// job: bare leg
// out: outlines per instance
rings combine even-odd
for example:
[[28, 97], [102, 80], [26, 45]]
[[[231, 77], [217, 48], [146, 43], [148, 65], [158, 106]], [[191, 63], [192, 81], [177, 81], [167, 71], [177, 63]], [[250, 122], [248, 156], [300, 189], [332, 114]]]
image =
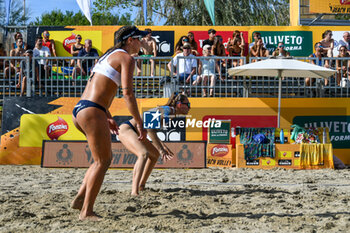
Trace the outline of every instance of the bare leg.
[[160, 155], [158, 150], [154, 147], [152, 143], [148, 141], [145, 141], [144, 143], [149, 153], [149, 157], [146, 163], [142, 177], [140, 181], [139, 190], [142, 191], [144, 190], [146, 183], [154, 167], [158, 160], [159, 156]]
[[213, 97], [214, 88], [215, 84], [215, 76], [213, 75], [211, 76], [210, 77], [210, 88], [211, 86], [210, 92], [210, 96]]
[[137, 76], [141, 76], [141, 71], [142, 73], [141, 66], [141, 59], [138, 59], [137, 62]]
[[202, 86], [203, 86], [202, 91], [203, 89], [203, 93], [202, 97], [206, 97], [207, 95], [207, 88], [205, 87], [207, 84], [208, 80], [208, 76], [206, 76], [208, 75], [204, 76]]
[[151, 71], [151, 76], [154, 76], [155, 63], [154, 59], [150, 59]]

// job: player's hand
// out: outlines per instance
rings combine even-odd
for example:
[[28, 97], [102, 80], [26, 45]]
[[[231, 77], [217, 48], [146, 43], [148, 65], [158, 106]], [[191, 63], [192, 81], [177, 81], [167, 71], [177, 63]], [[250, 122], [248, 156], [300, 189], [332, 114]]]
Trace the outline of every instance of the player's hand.
[[174, 155], [174, 154], [167, 146], [163, 144], [163, 148], [160, 150], [160, 154], [163, 161], [165, 162], [170, 160], [173, 159]]
[[143, 127], [143, 124], [141, 123], [136, 123], [136, 127], [138, 132], [139, 138], [138, 136], [138, 140], [143, 141], [147, 138], [147, 129], [146, 131]]
[[119, 131], [118, 133], [119, 128], [118, 124], [116, 122], [113, 118], [108, 118], [107, 120], [109, 125], [110, 131], [111, 133], [115, 135], [119, 135]]

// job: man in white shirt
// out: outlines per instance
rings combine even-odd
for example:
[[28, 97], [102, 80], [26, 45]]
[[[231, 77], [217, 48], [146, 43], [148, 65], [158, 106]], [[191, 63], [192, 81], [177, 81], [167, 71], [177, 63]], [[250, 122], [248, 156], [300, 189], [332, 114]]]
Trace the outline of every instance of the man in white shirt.
[[346, 46], [346, 47], [348, 51], [349, 54], [350, 46], [350, 33], [348, 32], [344, 32], [343, 35], [343, 39], [339, 41], [340, 47], [339, 45], [339, 49], [341, 46]]
[[[36, 39], [35, 47], [33, 50], [33, 57], [50, 57], [51, 55], [50, 51], [48, 47], [43, 46], [43, 38], [40, 36], [39, 35]], [[50, 71], [49, 63], [47, 59], [42, 59], [38, 60], [35, 60], [38, 62], [39, 66], [39, 73], [41, 74], [40, 77], [48, 77], [48, 75]]]
[[[173, 75], [177, 77], [178, 74], [179, 80], [181, 82], [191, 83], [196, 80], [196, 76], [197, 60], [195, 59], [190, 59], [195, 57], [194, 56], [191, 52], [191, 46], [189, 43], [185, 43], [182, 48], [183, 52], [176, 55], [168, 64], [168, 70], [173, 71]], [[188, 59], [180, 58], [177, 57], [189, 57]], [[175, 67], [175, 70], [171, 68], [173, 67], [171, 66]]]

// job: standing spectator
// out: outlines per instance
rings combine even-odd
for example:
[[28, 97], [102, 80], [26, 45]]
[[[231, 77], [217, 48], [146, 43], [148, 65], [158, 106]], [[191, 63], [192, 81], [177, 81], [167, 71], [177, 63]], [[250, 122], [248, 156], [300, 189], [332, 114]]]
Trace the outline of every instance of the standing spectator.
[[[24, 54], [24, 56], [29, 57], [29, 66], [27, 67], [27, 63], [26, 60], [22, 60], [20, 66], [20, 70], [18, 82], [16, 85], [16, 88], [20, 88], [21, 86], [21, 92], [20, 96], [23, 96], [26, 89], [27, 81], [28, 77], [30, 79], [32, 79], [33, 75], [33, 67], [32, 63], [33, 59], [32, 60], [33, 55], [33, 51], [31, 50], [26, 50]], [[36, 62], [35, 63], [35, 76], [36, 74], [35, 80], [31, 80], [33, 83], [38, 84], [39, 82], [39, 77], [38, 66]], [[27, 76], [27, 69], [28, 67], [29, 71], [29, 76]], [[23, 76], [23, 80], [22, 78]], [[22, 87], [21, 85], [22, 83]]]
[[[84, 46], [85, 45], [81, 44], [82, 36], [78, 34], [78, 35], [75, 36], [75, 38], [76, 42], [71, 46], [70, 51], [71, 49], [71, 54], [73, 57], [77, 57], [81, 49], [82, 50]], [[73, 60], [72, 58], [70, 66], [74, 66], [75, 62], [74, 58]]]
[[[258, 38], [253, 47], [250, 48], [250, 56], [253, 57], [267, 57], [269, 56], [269, 52], [264, 46], [264, 44], [261, 38]], [[252, 62], [258, 61], [256, 60], [252, 60]]]
[[[310, 58], [310, 63], [320, 66], [322, 66], [322, 57], [326, 57], [325, 56], [323, 52], [323, 47], [320, 42], [317, 42], [314, 47], [315, 49], [315, 53], [312, 54], [308, 57], [317, 58], [318, 58], [318, 62], [317, 60], [311, 60]], [[305, 81], [306, 86], [310, 86], [315, 80], [310, 78], [306, 78]], [[328, 85], [328, 81], [329, 80], [325, 79], [325, 85]], [[325, 63], [325, 67], [328, 68], [330, 67]]]
[[348, 32], [344, 32], [343, 35], [343, 39], [339, 41], [340, 46], [345, 46], [349, 54], [350, 48], [350, 33]]
[[90, 71], [91, 71], [94, 65], [97, 61], [97, 59], [93, 60], [94, 59], [84, 59], [84, 57], [98, 57], [99, 55], [96, 49], [92, 48], [92, 42], [90, 39], [86, 39], [85, 42], [84, 47], [83, 49], [79, 51], [78, 57], [82, 57], [82, 59], [79, 59], [77, 63], [77, 67], [74, 68], [72, 74], [73, 79], [77, 78], [76, 77], [76, 73], [78, 73], [82, 75], [83, 76], [90, 75]]
[[189, 42], [191, 46], [192, 52], [193, 55], [198, 56], [199, 56], [198, 47], [198, 45], [194, 38], [194, 33], [192, 32], [188, 32], [188, 33], [187, 37], [189, 38]]
[[[332, 35], [333, 35], [331, 30], [327, 30], [322, 34], [322, 38], [323, 38], [320, 42], [320, 43], [323, 48], [322, 53], [324, 56], [325, 57], [329, 57], [329, 58], [333, 57], [334, 41], [333, 37], [332, 39]], [[326, 61], [325, 59], [325, 63], [328, 67], [330, 65], [330, 61], [328, 58]]]
[[[17, 74], [20, 70], [19, 63], [20, 65], [20, 61], [10, 59], [10, 64], [9, 66], [5, 68], [5, 77], [6, 79], [10, 77], [9, 76], [13, 74]], [[16, 42], [16, 49], [12, 49], [10, 52], [10, 57], [20, 57], [24, 55], [23, 43], [23, 39], [22, 38], [18, 38]]]
[[209, 37], [206, 41], [205, 39], [202, 46], [204, 47], [206, 44], [210, 44], [208, 45], [213, 46], [214, 42], [214, 38], [216, 34], [216, 30], [214, 29], [209, 29], [208, 32]]
[[[22, 38], [23, 41], [23, 36], [20, 32], [16, 32], [14, 36], [14, 43], [11, 44], [12, 49], [16, 49], [17, 47], [16, 43], [17, 39]], [[24, 50], [27, 50], [27, 45], [24, 41], [22, 47]]]
[[[338, 58], [348, 58], [345, 60], [336, 60], [337, 79], [337, 84], [342, 86], [345, 87], [345, 85], [341, 85], [341, 83], [344, 84], [342, 83], [346, 84], [347, 81], [346, 80], [350, 81], [349, 70], [350, 66], [350, 62], [349, 58], [350, 56], [348, 53], [348, 51], [345, 45], [344, 45], [340, 47], [339, 52]], [[344, 81], [344, 82], [342, 81], [343, 79]]]
[[[220, 68], [218, 64], [212, 56], [211, 53], [211, 46], [207, 44], [203, 48], [203, 59], [199, 60], [199, 67], [198, 65], [199, 74], [197, 78], [193, 83], [193, 85], [199, 85], [203, 79], [203, 86], [207, 85], [209, 77], [210, 79], [210, 87], [209, 96], [213, 98], [214, 89], [216, 78], [216, 70], [220, 76], [220, 79], [223, 81], [221, 74]], [[207, 89], [204, 87], [202, 90], [202, 97], [206, 97], [207, 95]]]
[[[35, 47], [33, 51], [33, 56], [36, 57], [50, 57], [51, 55], [50, 51], [48, 47], [43, 46], [43, 38], [40, 36], [39, 35], [36, 39]], [[39, 65], [39, 68], [40, 78], [47, 78], [50, 71], [49, 63], [48, 59], [39, 59], [41, 60], [37, 60]]]
[[55, 47], [55, 43], [53, 39], [50, 39], [50, 35], [48, 31], [46, 29], [43, 33], [44, 40], [43, 41], [43, 46], [48, 47], [50, 51], [51, 55], [54, 55], [52, 56], [57, 57]]
[[[145, 37], [143, 37], [141, 41], [141, 45], [142, 55], [139, 57], [156, 57], [157, 55], [157, 48], [156, 41], [153, 37], [152, 39], [152, 30], [150, 29], [145, 29], [148, 33]], [[154, 59], [150, 59], [151, 71], [151, 76], [154, 76], [155, 63]], [[137, 64], [137, 74], [138, 76], [141, 75], [141, 64], [142, 60], [140, 59], [138, 59]]]
[[290, 53], [289, 52], [285, 50], [285, 47], [283, 42], [279, 42], [277, 47], [275, 51], [273, 52], [272, 56], [276, 56], [289, 57], [290, 55]]
[[[232, 39], [228, 38], [227, 51], [230, 57], [236, 56], [237, 57], [244, 57], [245, 42], [243, 37], [243, 33], [237, 30], [233, 33], [233, 37]], [[233, 60], [232, 63], [233, 67], [236, 67], [237, 65], [243, 65], [243, 59], [241, 59], [238, 64], [238, 60]]]
[[186, 36], [182, 36], [178, 41], [175, 46], [175, 55], [183, 52], [183, 47], [185, 43], [189, 43], [189, 38]]
[[[190, 83], [195, 80], [196, 80], [196, 74], [195, 76], [197, 65], [197, 60], [195, 59], [190, 59], [195, 57], [194, 56], [191, 52], [191, 47], [189, 43], [185, 43], [183, 46], [183, 53], [180, 53], [175, 56], [168, 64], [168, 69], [171, 71], [169, 72], [173, 71], [172, 66], [175, 67], [175, 71], [173, 73], [174, 77], [175, 76], [179, 75], [179, 80], [177, 81], [183, 82]], [[179, 58], [178, 60], [178, 57], [189, 57], [185, 59], [183, 58]]]

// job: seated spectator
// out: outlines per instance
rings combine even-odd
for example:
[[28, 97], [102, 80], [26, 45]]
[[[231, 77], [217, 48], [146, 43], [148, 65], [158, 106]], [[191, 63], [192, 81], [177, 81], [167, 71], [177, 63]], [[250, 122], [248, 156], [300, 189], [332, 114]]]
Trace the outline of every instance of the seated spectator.
[[[139, 56], [141, 57], [156, 57], [157, 55], [157, 46], [156, 41], [152, 36], [152, 30], [150, 29], [144, 29], [149, 33], [144, 37], [143, 37], [141, 41], [141, 45], [142, 55]], [[155, 62], [155, 60], [154, 59], [150, 59], [149, 62], [151, 66], [151, 76], [154, 76]], [[142, 59], [138, 59], [137, 62], [137, 74], [138, 76], [141, 75], [141, 65]], [[147, 64], [147, 59], [146, 62]]]
[[[178, 74], [179, 79], [178, 81], [187, 83], [191, 83], [196, 80], [196, 75], [195, 75], [197, 67], [197, 60], [195, 59], [190, 59], [195, 57], [194, 56], [191, 52], [191, 46], [188, 42], [183, 45], [183, 53], [180, 53], [175, 56], [167, 65], [170, 72], [171, 72], [173, 71], [172, 75], [176, 78]], [[180, 58], [178, 60], [178, 57], [188, 57], [188, 59]], [[172, 68], [175, 67], [175, 70]]]
[[[255, 43], [253, 47], [250, 48], [250, 56], [253, 57], [267, 57], [269, 56], [269, 52], [264, 46], [264, 44], [261, 38], [259, 38]], [[258, 60], [252, 60], [252, 62], [256, 62]]]
[[[27, 62], [26, 60], [22, 60], [20, 66], [20, 70], [18, 82], [16, 85], [16, 88], [21, 88], [21, 91], [20, 96], [23, 96], [27, 86], [27, 81], [28, 79], [31, 80], [31, 84], [34, 83], [37, 85], [39, 84], [39, 78], [38, 65], [35, 61], [35, 80], [32, 80], [33, 74], [33, 64], [32, 66], [33, 58], [32, 60], [33, 55], [33, 51], [31, 50], [26, 50], [24, 54], [24, 56], [29, 57], [29, 66], [27, 67]], [[28, 77], [27, 69], [28, 67], [29, 71], [29, 75]]]
[[175, 46], [175, 55], [183, 52], [183, 48], [182, 50], [184, 44], [187, 43], [189, 43], [189, 38], [186, 36], [182, 36], [178, 41]]
[[[332, 39], [332, 35], [333, 35], [331, 30], [327, 30], [322, 34], [322, 38], [323, 38], [320, 42], [320, 43], [323, 48], [322, 53], [324, 56], [325, 57], [329, 57], [329, 58], [333, 57], [334, 41], [333, 37]], [[326, 63], [329, 67], [330, 65], [330, 60], [325, 60], [325, 65]]]
[[339, 42], [340, 46], [345, 46], [347, 50], [348, 54], [350, 51], [350, 33], [348, 32], [344, 32], [343, 35], [343, 40], [342, 38]]
[[[20, 62], [21, 61], [13, 60], [11, 59], [8, 67], [5, 68], [5, 78], [8, 79], [10, 75], [15, 74], [17, 74], [20, 70], [20, 66], [19, 68]], [[23, 43], [23, 39], [22, 38], [18, 38], [16, 42], [16, 49], [12, 49], [10, 52], [10, 57], [20, 57], [24, 55]]]
[[[314, 47], [315, 49], [315, 53], [312, 54], [308, 57], [318, 58], [318, 60], [316, 60], [310, 59], [310, 63], [320, 66], [322, 66], [322, 58], [325, 57], [323, 51], [323, 47], [320, 42], [317, 42]], [[310, 78], [306, 78], [305, 81], [306, 86], [309, 86], [314, 83], [315, 80]], [[328, 85], [328, 81], [329, 80], [325, 79], [325, 85]], [[329, 68], [329, 64], [328, 66], [325, 62], [325, 67], [328, 68]]]
[[[227, 49], [227, 51], [230, 57], [236, 56], [239, 57], [244, 57], [245, 42], [243, 37], [243, 33], [237, 30], [233, 33], [233, 37], [232, 39], [228, 38]], [[233, 60], [232, 62], [232, 66], [235, 67], [239, 65], [243, 65], [243, 59], [241, 59], [238, 64], [238, 60]]]
[[[3, 57], [7, 56], [7, 53], [5, 49], [4, 48], [2, 43], [0, 43], [0, 57], [5, 56]], [[4, 69], [4, 60], [2, 59], [0, 59], [0, 70], [3, 71]]]
[[[76, 42], [72, 45], [70, 49], [71, 49], [71, 54], [73, 57], [77, 57], [81, 49], [82, 50], [84, 46], [85, 45], [81, 44], [82, 39], [81, 34], [80, 36], [79, 34], [75, 36], [75, 38]], [[74, 66], [75, 62], [74, 58], [73, 60], [72, 58], [70, 66]]]
[[[39, 35], [36, 39], [35, 47], [33, 51], [33, 56], [36, 57], [50, 57], [51, 55], [50, 51], [48, 47], [43, 46], [43, 38], [40, 36]], [[39, 77], [42, 78], [46, 78], [49, 76], [50, 68], [48, 59], [40, 59], [38, 60], [37, 60], [39, 67], [39, 73], [40, 73]]]
[[203, 41], [203, 45], [202, 45], [203, 47], [208, 44], [208, 45], [213, 46], [214, 42], [214, 38], [216, 34], [216, 30], [212, 29], [209, 29], [208, 32], [209, 38]]
[[72, 74], [73, 80], [74, 78], [75, 80], [77, 72], [80, 76], [83, 76], [90, 75], [92, 69], [94, 65], [97, 61], [97, 58], [95, 60], [93, 59], [85, 59], [83, 58], [89, 57], [98, 57], [99, 55], [96, 49], [92, 48], [92, 42], [90, 39], [86, 39], [85, 41], [84, 48], [79, 52], [78, 57], [82, 57], [83, 59], [79, 59], [77, 63], [77, 67], [74, 68]]
[[274, 56], [289, 57], [290, 55], [290, 53], [289, 52], [285, 50], [285, 47], [283, 42], [279, 42], [281, 43], [278, 43], [278, 45], [276, 49], [273, 53], [272, 56]]
[[50, 35], [48, 31], [46, 29], [43, 33], [43, 38], [44, 38], [43, 42], [43, 46], [48, 47], [52, 56], [57, 57], [55, 47], [55, 43], [53, 39], [50, 39]]
[[[197, 78], [193, 83], [193, 85], [200, 85], [203, 79], [203, 81], [202, 86], [207, 85], [208, 81], [209, 77], [210, 79], [210, 87], [209, 96], [213, 98], [214, 89], [216, 78], [216, 72], [220, 75], [220, 79], [222, 80], [220, 68], [218, 64], [215, 60], [214, 58], [209, 58], [212, 57], [211, 52], [211, 46], [207, 44], [203, 48], [203, 59], [199, 60], [199, 67], [198, 65], [199, 74]], [[202, 96], [205, 97], [207, 96], [207, 88], [203, 87], [202, 92]]]
[[189, 38], [189, 42], [191, 46], [192, 52], [193, 55], [198, 56], [199, 56], [198, 47], [198, 45], [194, 38], [194, 33], [192, 32], [188, 32], [188, 33], [187, 37]]
[[[16, 32], [14, 36], [14, 40], [15, 42], [11, 44], [12, 49], [16, 49], [17, 48], [17, 44], [16, 43], [17, 39], [22, 38], [23, 41], [23, 37], [21, 33], [20, 32]], [[22, 47], [24, 50], [27, 50], [27, 45], [24, 41]]]
[[[214, 42], [212, 46], [211, 45], [212, 49], [211, 54], [215, 56], [222, 57], [226, 56], [226, 52], [225, 47], [223, 43], [223, 39], [222, 36], [218, 35], [214, 37]], [[218, 59], [217, 61], [221, 70], [221, 73], [225, 74], [226, 72], [226, 59]]]
[[[261, 33], [259, 32], [254, 32], [253, 35], [253, 42], [249, 44], [249, 50], [254, 46], [256, 41], [261, 38]], [[263, 46], [266, 47], [266, 44], [263, 43]]]
[[[350, 67], [350, 56], [346, 47], [347, 46], [341, 46], [339, 50], [339, 55], [336, 57], [341, 58], [349, 58], [345, 60], [336, 60], [337, 79], [337, 81], [336, 79], [338, 85], [344, 86], [346, 85], [341, 85], [341, 83], [345, 83], [348, 82], [345, 80], [349, 80], [350, 81], [349, 71]], [[342, 82], [343, 81], [345, 82]]]

